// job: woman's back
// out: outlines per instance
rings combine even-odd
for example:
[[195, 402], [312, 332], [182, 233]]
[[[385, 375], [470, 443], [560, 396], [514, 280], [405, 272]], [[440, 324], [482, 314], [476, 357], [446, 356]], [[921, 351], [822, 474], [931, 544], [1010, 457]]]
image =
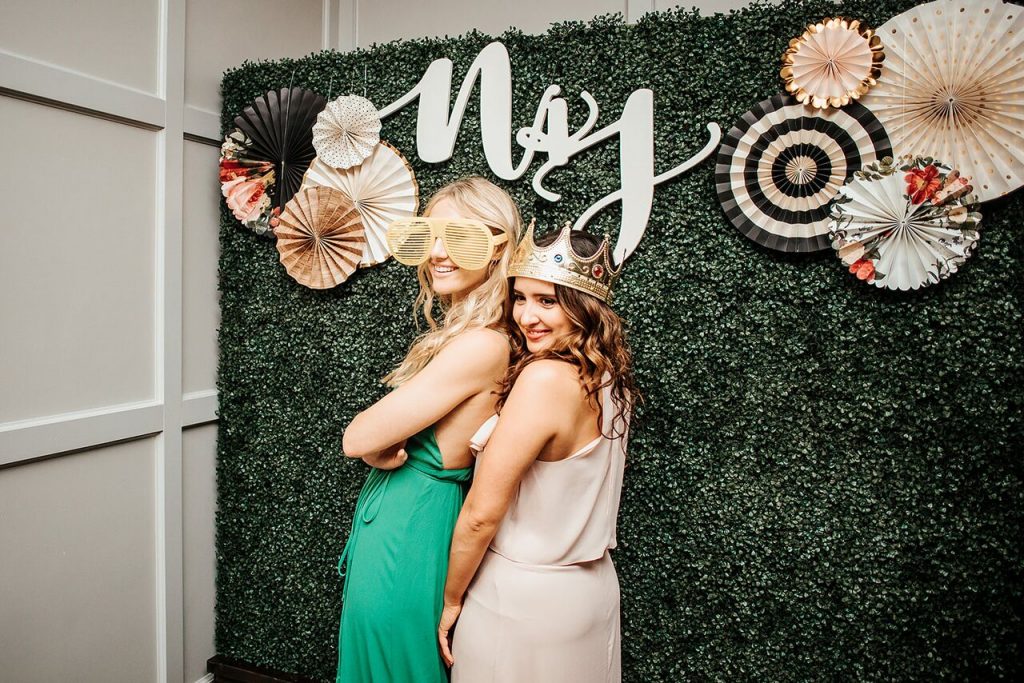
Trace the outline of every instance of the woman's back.
[[493, 329], [478, 329], [462, 335], [475, 337], [474, 353], [485, 353], [494, 359], [489, 364], [490, 376], [484, 387], [474, 395], [468, 397], [433, 425], [435, 441], [440, 452], [444, 469], [457, 469], [469, 467], [474, 463], [472, 453], [468, 445], [471, 437], [494, 411], [496, 398], [495, 391], [500, 385], [508, 357], [508, 343], [506, 335]]
[[[608, 552], [616, 544], [615, 529], [625, 462], [626, 434], [610, 439], [615, 419], [610, 388], [601, 389], [602, 418], [601, 433], [588, 444], [560, 459], [534, 460], [523, 475], [468, 594], [456, 643], [452, 683], [510, 683], [529, 680], [565, 683], [612, 683], [621, 679], [619, 635], [619, 586]], [[488, 424], [474, 438], [474, 448], [483, 448], [494, 424]], [[482, 464], [488, 457], [486, 451], [480, 455]]]

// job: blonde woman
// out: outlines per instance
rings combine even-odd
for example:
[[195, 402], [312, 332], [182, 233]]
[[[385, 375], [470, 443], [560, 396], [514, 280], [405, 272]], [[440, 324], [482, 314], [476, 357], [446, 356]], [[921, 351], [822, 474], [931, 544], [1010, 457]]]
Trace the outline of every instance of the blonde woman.
[[[355, 417], [343, 434], [344, 455], [361, 458], [374, 466], [357, 502], [352, 529], [338, 568], [345, 564], [337, 681], [346, 683], [387, 682], [446, 683], [447, 677], [434, 639], [441, 608], [451, 535], [463, 501], [473, 459], [467, 443], [476, 430], [491, 415], [509, 358], [509, 344], [503, 326], [503, 310], [507, 295], [507, 269], [520, 226], [519, 212], [507, 193], [483, 178], [469, 177], [443, 187], [427, 204], [423, 218], [397, 222], [389, 228], [388, 241], [397, 261], [416, 266], [421, 289], [417, 302], [431, 329], [415, 341], [401, 364], [385, 380], [394, 390]], [[440, 326], [432, 317], [434, 301], [439, 298], [446, 313]]]

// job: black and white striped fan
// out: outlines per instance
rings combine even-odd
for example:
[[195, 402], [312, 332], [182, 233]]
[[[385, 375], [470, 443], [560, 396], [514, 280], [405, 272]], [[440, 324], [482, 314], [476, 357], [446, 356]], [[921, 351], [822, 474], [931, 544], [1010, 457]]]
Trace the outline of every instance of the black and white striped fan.
[[891, 145], [881, 123], [863, 106], [855, 101], [840, 109], [818, 110], [802, 105], [793, 97], [780, 94], [759, 103], [742, 117], [723, 139], [716, 162], [716, 189], [727, 218], [747, 237], [768, 248], [788, 252], [811, 252], [830, 248], [828, 206], [848, 177], [868, 163], [892, 155]]

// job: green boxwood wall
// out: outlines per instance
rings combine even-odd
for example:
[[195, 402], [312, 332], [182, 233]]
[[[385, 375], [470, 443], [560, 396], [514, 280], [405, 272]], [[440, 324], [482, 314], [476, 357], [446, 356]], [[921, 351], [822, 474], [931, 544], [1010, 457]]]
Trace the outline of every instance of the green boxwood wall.
[[[616, 307], [629, 323], [639, 378], [647, 396], [632, 437], [615, 558], [622, 587], [624, 669], [626, 681], [914, 679], [1010, 676], [1022, 667], [1022, 333], [1022, 193], [985, 205], [981, 248], [961, 272], [945, 283], [916, 293], [889, 293], [858, 283], [831, 253], [797, 256], [768, 252], [729, 226], [713, 192], [713, 160], [658, 189], [648, 231], [618, 288]], [[216, 635], [218, 653], [333, 681], [341, 583], [334, 569], [367, 467], [339, 456], [340, 433], [352, 416], [383, 394], [378, 380], [401, 357], [412, 335], [413, 272], [395, 263], [363, 271], [335, 290], [316, 292], [297, 285], [282, 270], [273, 243], [245, 231], [224, 211], [222, 224]], [[668, 169], [703, 146], [710, 120], [727, 128], [754, 103], [779, 91], [778, 56], [807, 22], [840, 13], [877, 24], [915, 4], [904, 0], [863, 0], [836, 4], [820, 1], [755, 5], [727, 16], [665, 11], [626, 26], [619, 16], [555, 25], [544, 35], [503, 34], [514, 72], [514, 123], [527, 125], [547, 84], [562, 84], [577, 127], [586, 115], [578, 91], [588, 89], [602, 106], [601, 126], [616, 119], [629, 93], [642, 86], [655, 90], [657, 168]], [[380, 107], [408, 91], [435, 57], [454, 59], [456, 85], [489, 36], [472, 32], [459, 38], [394, 42], [359, 51], [244, 65], [225, 74], [223, 86], [225, 124], [257, 95], [293, 83], [326, 94], [364, 93]], [[565, 196], [557, 205], [534, 197], [527, 177], [507, 186], [526, 215], [556, 226], [618, 186], [618, 150], [614, 139], [552, 174], [547, 185]], [[410, 157], [425, 197], [453, 178], [488, 171], [479, 142], [478, 103], [469, 107], [452, 161], [435, 166], [415, 158], [415, 104], [386, 121], [381, 135]], [[619, 216], [611, 209], [596, 226], [616, 232]]]

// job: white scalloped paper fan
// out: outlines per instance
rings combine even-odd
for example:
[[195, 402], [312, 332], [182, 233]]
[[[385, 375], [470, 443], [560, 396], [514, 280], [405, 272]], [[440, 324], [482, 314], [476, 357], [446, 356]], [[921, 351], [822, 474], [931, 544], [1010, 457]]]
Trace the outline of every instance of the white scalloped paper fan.
[[[832, 246], [851, 273], [877, 287], [898, 290], [916, 289], [939, 282], [957, 271], [973, 253], [979, 239], [980, 214], [974, 211], [976, 201], [967, 182], [941, 163], [903, 157], [890, 166], [877, 162], [868, 166], [842, 187], [832, 207], [830, 229]], [[918, 202], [908, 189], [908, 171], [924, 173], [930, 167], [937, 169], [928, 194]], [[945, 192], [949, 199], [940, 199]]]

